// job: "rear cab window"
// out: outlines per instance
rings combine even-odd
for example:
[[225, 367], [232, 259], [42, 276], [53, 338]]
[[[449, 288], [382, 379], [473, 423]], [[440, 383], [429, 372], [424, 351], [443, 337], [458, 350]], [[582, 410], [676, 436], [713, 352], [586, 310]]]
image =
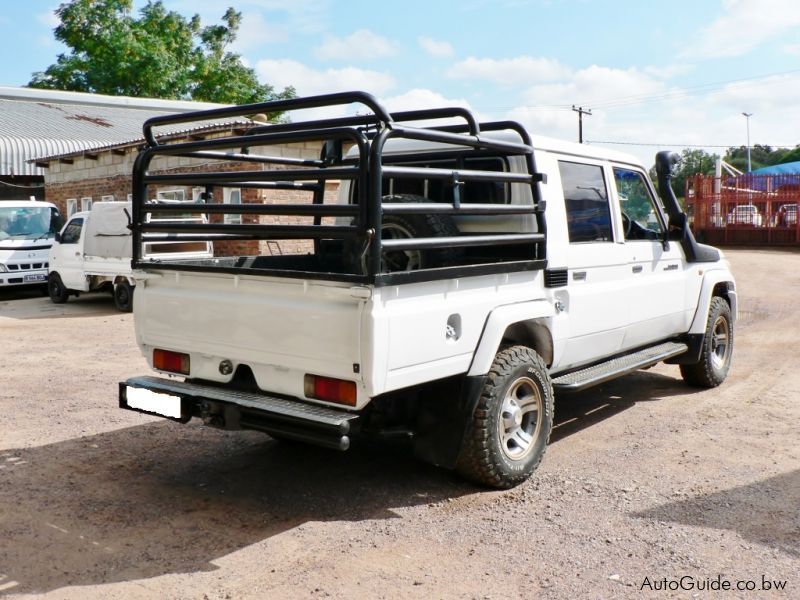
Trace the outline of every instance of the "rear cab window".
[[[382, 195], [408, 194], [423, 197], [434, 202], [453, 203], [453, 186], [450, 182], [439, 179], [401, 178], [384, 178], [382, 186]], [[509, 166], [506, 158], [489, 156], [477, 158], [457, 158], [421, 160], [391, 160], [388, 156], [386, 162], [399, 166], [409, 166], [442, 169], [463, 169], [499, 172], [509, 172]], [[510, 184], [488, 181], [465, 181], [460, 186], [460, 202], [465, 203], [490, 204], [509, 204], [511, 200]], [[351, 203], [357, 196], [357, 181], [351, 187]]]
[[608, 190], [602, 166], [561, 160], [558, 163], [564, 197], [569, 239], [570, 243], [601, 242], [613, 242]]

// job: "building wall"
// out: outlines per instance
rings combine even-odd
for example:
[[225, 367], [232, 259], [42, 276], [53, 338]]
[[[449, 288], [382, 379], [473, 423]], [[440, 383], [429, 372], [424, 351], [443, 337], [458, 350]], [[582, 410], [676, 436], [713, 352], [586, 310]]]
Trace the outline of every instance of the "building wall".
[[5, 175], [0, 177], [0, 200], [28, 200], [32, 196], [37, 200], [45, 200], [44, 181], [42, 176], [24, 176]]
[[[103, 196], [113, 196], [113, 200], [124, 201], [132, 191], [131, 176], [137, 152], [134, 147], [123, 151], [109, 150], [65, 160], [52, 160], [45, 172], [45, 191], [47, 200], [56, 204], [66, 217], [69, 213], [70, 200], [78, 211], [84, 198], [94, 202], [101, 201]], [[197, 159], [159, 156], [154, 159], [149, 170], [150, 174], [166, 174], [178, 170], [182, 172], [215, 172], [289, 168], [279, 165], [236, 162], [207, 162]], [[215, 254], [222, 256], [264, 254], [292, 254], [309, 252], [312, 246], [304, 240], [283, 240], [278, 243], [262, 241], [219, 242], [215, 244]], [[241, 189], [241, 203], [312, 203], [311, 193], [305, 192]], [[252, 153], [295, 158], [319, 158], [320, 144], [303, 143], [253, 149]], [[302, 217], [243, 215], [242, 223], [311, 224], [312, 218]], [[326, 201], [333, 201], [338, 191], [338, 183], [329, 182], [326, 188]], [[222, 188], [214, 187], [214, 202], [222, 202]], [[186, 198], [192, 198], [192, 189], [183, 187]], [[213, 215], [212, 221], [222, 221], [222, 215]], [[149, 189], [150, 196], [155, 197], [156, 190]]]

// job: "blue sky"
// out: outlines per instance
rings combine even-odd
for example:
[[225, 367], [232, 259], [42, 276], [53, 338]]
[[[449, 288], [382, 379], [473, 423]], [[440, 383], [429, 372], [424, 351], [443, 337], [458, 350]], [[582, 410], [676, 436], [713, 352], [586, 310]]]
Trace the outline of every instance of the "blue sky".
[[[667, 3], [638, 0], [443, 0], [388, 2], [349, 0], [165, 0], [164, 5], [188, 16], [199, 12], [205, 24], [217, 23], [229, 5], [244, 13], [243, 25], [235, 49], [265, 82], [281, 87], [293, 84], [301, 95], [360, 89], [374, 93], [393, 110], [456, 104], [470, 107], [484, 119], [515, 118], [535, 133], [568, 139], [577, 138], [577, 117], [570, 106], [580, 105], [594, 112], [584, 120], [584, 139], [636, 154], [649, 164], [658, 149], [698, 145], [714, 153], [746, 142], [746, 121], [741, 112], [750, 112], [750, 143], [792, 147], [800, 143], [800, 3], [796, 0], [677, 0]], [[0, 0], [0, 48], [5, 59], [0, 70], [0, 85], [25, 85], [34, 71], [45, 69], [62, 50], [52, 36], [58, 0]]]

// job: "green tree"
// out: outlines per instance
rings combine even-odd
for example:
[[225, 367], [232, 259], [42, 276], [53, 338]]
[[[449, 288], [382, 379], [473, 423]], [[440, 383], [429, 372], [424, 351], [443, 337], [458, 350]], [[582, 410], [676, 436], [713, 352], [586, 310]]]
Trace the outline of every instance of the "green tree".
[[59, 55], [56, 62], [44, 71], [34, 73], [29, 83], [31, 87], [107, 94], [239, 104], [294, 97], [295, 91], [291, 86], [277, 93], [271, 85], [259, 83], [254, 70], [245, 66], [238, 55], [228, 50], [239, 29], [242, 14], [229, 7], [219, 25], [202, 26], [198, 14], [188, 19], [176, 12], [166, 10], [161, 0], [150, 1], [141, 9], [138, 19], [132, 15], [133, 0], [72, 0], [60, 5], [56, 11], [60, 24], [54, 29], [55, 37], [70, 49], [69, 53]]
[[685, 194], [685, 188], [686, 180], [692, 176], [699, 174], [708, 175], [713, 174], [715, 169], [715, 164], [718, 156], [709, 154], [701, 149], [683, 149], [679, 161], [674, 168], [671, 183], [673, 190], [677, 197], [683, 198]]
[[800, 144], [794, 148], [790, 150], [784, 155], [780, 161], [780, 165], [781, 164], [792, 162], [800, 161]]
[[[751, 163], [751, 170], [786, 162], [785, 158], [791, 151], [786, 148], [773, 148], [770, 146], [757, 144], [750, 147]], [[743, 171], [747, 171], [747, 147], [744, 146], [728, 148], [724, 157], [724, 161]]]

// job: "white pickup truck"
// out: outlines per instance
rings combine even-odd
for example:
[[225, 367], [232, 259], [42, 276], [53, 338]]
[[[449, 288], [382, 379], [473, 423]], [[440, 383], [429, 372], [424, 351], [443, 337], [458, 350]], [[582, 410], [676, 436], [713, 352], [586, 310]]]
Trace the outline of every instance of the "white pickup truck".
[[26, 285], [46, 285], [48, 269], [48, 251], [52, 245], [53, 239], [63, 223], [60, 213], [54, 204], [32, 200], [0, 200], [0, 287]]
[[[70, 295], [105, 290], [112, 291], [116, 308], [127, 313], [132, 310], [133, 293], [137, 279], [131, 265], [132, 249], [130, 223], [132, 207], [130, 202], [100, 202], [93, 204], [91, 210], [75, 213], [56, 236], [49, 254], [48, 290], [51, 301], [55, 303], [65, 303]], [[158, 245], [149, 245], [145, 249], [145, 255], [154, 260], [167, 255], [171, 259], [190, 258], [207, 258], [212, 256], [211, 243], [184, 244], [180, 242], [166, 242]], [[175, 218], [175, 222], [187, 222], [185, 218]], [[194, 217], [199, 222], [202, 217]]]
[[[658, 154], [659, 198], [643, 165], [631, 156], [598, 148], [531, 136], [516, 122], [478, 123], [468, 111], [459, 108], [389, 113], [368, 93], [352, 92], [152, 119], [144, 127], [149, 142], [134, 166], [134, 266], [145, 274], [133, 306], [137, 340], [146, 359], [162, 376], [139, 376], [120, 383], [119, 406], [184, 422], [196, 416], [212, 427], [261, 430], [276, 438], [298, 440], [343, 450], [362, 436], [404, 435], [418, 456], [487, 486], [510, 487], [525, 481], [541, 460], [552, 429], [554, 394], [582, 389], [663, 361], [679, 364], [682, 377], [691, 385], [711, 388], [724, 382], [731, 364], [737, 307], [735, 281], [721, 251], [696, 243], [668, 183], [674, 155]], [[230, 137], [162, 145], [152, 131], [162, 124], [355, 103], [368, 115], [263, 126]], [[145, 197], [157, 187], [177, 185], [257, 190], [259, 201], [242, 204], [210, 203], [195, 207], [197, 212], [235, 216], [194, 226], [147, 223]], [[167, 239], [250, 242], [255, 251], [181, 263], [148, 262], [137, 247]], [[150, 173], [150, 162], [168, 155], [222, 162], [214, 172]], [[320, 142], [320, 159], [292, 158], [274, 152], [275, 145]], [[267, 252], [288, 241], [306, 240], [300, 252]], [[341, 181], [338, 195], [325, 195], [325, 183]], [[242, 160], [242, 169], [227, 168], [231, 160]]]

